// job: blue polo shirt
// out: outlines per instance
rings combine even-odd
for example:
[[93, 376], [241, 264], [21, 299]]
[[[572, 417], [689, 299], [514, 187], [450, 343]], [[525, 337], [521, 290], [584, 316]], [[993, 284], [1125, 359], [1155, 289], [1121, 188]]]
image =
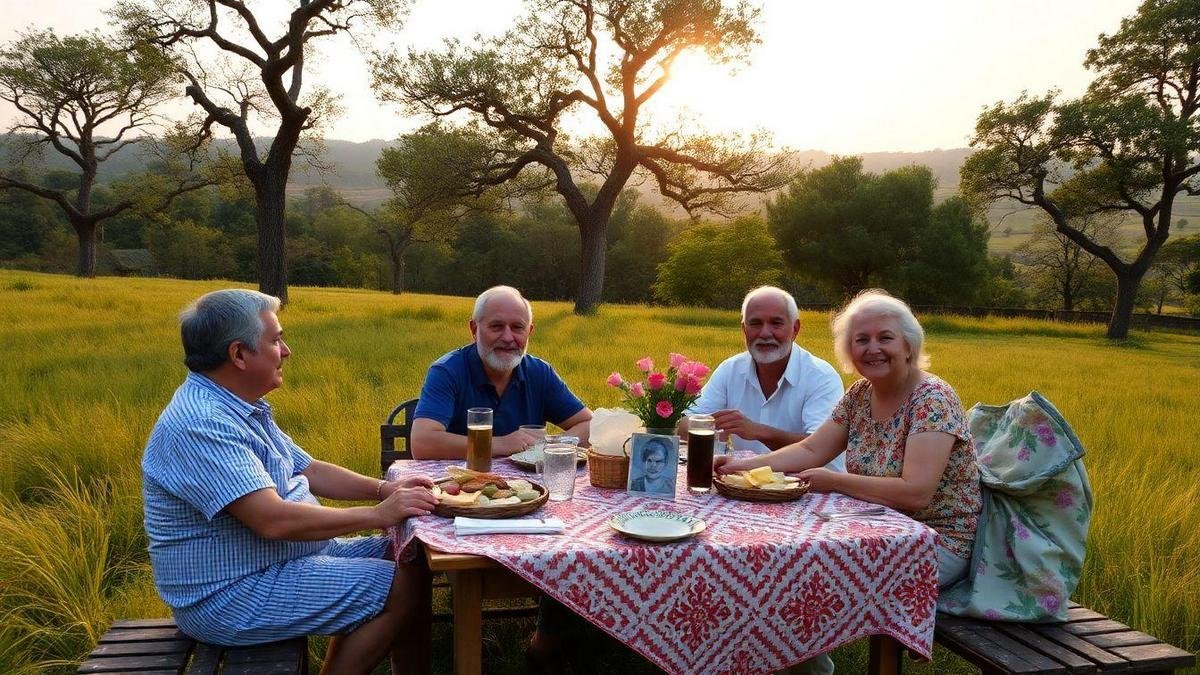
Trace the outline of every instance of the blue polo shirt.
[[502, 437], [517, 430], [520, 425], [549, 423], [560, 424], [585, 408], [583, 402], [571, 392], [565, 383], [548, 363], [534, 356], [526, 355], [515, 370], [502, 398], [488, 379], [475, 344], [471, 343], [442, 356], [430, 366], [413, 417], [431, 419], [443, 424], [448, 432], [463, 435], [467, 433], [466, 412], [469, 407], [487, 407], [493, 409], [493, 434]]

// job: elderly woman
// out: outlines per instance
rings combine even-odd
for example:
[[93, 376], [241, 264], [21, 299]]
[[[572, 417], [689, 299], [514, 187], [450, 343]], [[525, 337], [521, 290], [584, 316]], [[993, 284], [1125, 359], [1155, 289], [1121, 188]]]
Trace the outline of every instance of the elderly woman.
[[[832, 491], [895, 508], [932, 527], [938, 534], [939, 586], [944, 587], [966, 575], [982, 503], [976, 457], [961, 402], [949, 384], [924, 370], [929, 361], [922, 351], [924, 333], [907, 304], [880, 290], [867, 290], [855, 297], [833, 320], [834, 350], [844, 373], [855, 371], [864, 378], [852, 385], [833, 410], [831, 417], [808, 438], [766, 455], [732, 461], [717, 457], [717, 471], [723, 474], [767, 465], [777, 471], [799, 472], [815, 491]], [[846, 474], [820, 468], [843, 450], [846, 454]]]

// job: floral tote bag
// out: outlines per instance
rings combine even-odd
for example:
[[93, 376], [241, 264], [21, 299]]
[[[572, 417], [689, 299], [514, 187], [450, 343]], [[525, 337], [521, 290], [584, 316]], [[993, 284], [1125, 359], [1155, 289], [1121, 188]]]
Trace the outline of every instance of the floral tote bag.
[[1092, 506], [1092, 491], [1081, 459], [1085, 450], [1066, 421], [1048, 400], [1035, 391], [1004, 406], [975, 405], [968, 413], [969, 425], [976, 444], [984, 501], [969, 571], [965, 578], [940, 593], [939, 610], [955, 615], [998, 620], [1036, 622], [1065, 621], [1070, 597], [1081, 575]]

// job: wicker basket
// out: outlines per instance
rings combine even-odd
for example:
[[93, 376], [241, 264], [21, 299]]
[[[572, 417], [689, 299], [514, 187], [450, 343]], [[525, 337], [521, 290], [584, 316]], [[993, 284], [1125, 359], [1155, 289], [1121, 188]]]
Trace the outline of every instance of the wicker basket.
[[449, 518], [460, 516], [487, 519], [511, 518], [530, 514], [541, 508], [548, 501], [548, 492], [544, 486], [531, 482], [532, 488], [540, 493], [539, 497], [528, 502], [499, 506], [458, 506], [439, 503], [433, 510], [434, 515]]
[[589, 478], [592, 485], [596, 487], [612, 489], [626, 489], [629, 466], [629, 459], [627, 455], [616, 456], [597, 453], [589, 448], [587, 453]]
[[809, 486], [806, 482], [800, 482], [795, 489], [783, 490], [764, 490], [756, 488], [744, 488], [728, 484], [716, 476], [712, 482], [718, 493], [728, 498], [747, 501], [768, 502], [775, 503], [791, 501], [799, 498], [808, 492]]

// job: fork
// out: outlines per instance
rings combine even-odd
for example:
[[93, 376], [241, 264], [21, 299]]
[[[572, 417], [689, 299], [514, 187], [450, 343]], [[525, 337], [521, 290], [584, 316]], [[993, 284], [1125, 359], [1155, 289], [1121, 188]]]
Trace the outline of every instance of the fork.
[[815, 515], [822, 520], [827, 521], [841, 520], [859, 517], [866, 517], [884, 515], [887, 511], [881, 506], [875, 506], [857, 510], [836, 512], [832, 511], [816, 511]]

